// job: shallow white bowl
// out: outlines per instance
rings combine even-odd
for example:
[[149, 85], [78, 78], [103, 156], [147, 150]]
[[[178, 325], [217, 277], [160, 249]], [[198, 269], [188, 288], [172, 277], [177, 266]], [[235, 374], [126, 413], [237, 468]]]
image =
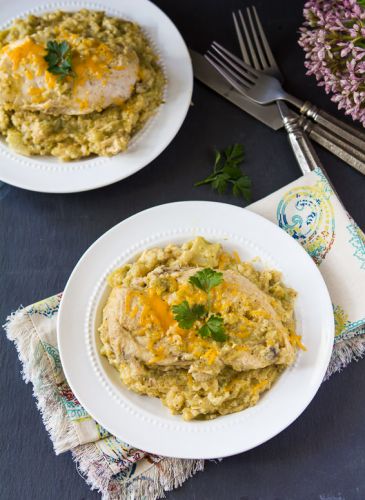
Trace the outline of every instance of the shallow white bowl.
[[57, 193], [64, 193], [85, 191], [111, 184], [130, 176], [150, 163], [166, 148], [176, 135], [184, 120], [190, 104], [193, 84], [193, 76], [190, 58], [184, 41], [176, 27], [168, 17], [155, 5], [147, 0], [100, 0], [96, 3], [87, 1], [53, 1], [46, 3], [36, 0], [19, 0], [15, 2], [0, 0], [0, 29], [7, 27], [13, 19], [31, 14], [40, 14], [56, 10], [75, 11], [84, 8], [91, 10], [104, 10], [110, 15], [134, 21], [142, 27], [159, 55], [167, 80], [165, 95], [165, 103], [160, 106], [156, 115], [150, 119], [146, 125], [132, 140], [127, 151], [112, 157], [99, 157], [64, 163], [50, 157], [26, 157], [16, 153], [9, 148], [4, 141], [0, 141], [0, 180], [12, 185], [35, 191]]
[[[113, 434], [134, 446], [152, 453], [181, 458], [211, 458], [231, 455], [248, 450], [266, 441], [284, 429], [303, 412], [317, 391], [328, 365], [333, 346], [334, 328], [332, 306], [326, 286], [320, 273], [311, 259], [299, 244], [274, 224], [247, 210], [220, 203], [190, 201], [162, 205], [142, 212], [120, 223], [97, 240], [82, 257], [70, 277], [63, 296], [58, 317], [58, 340], [63, 368], [70, 386], [81, 403], [96, 420]], [[211, 241], [221, 242], [227, 250], [237, 250], [243, 260], [259, 257], [262, 265], [281, 270], [286, 283], [298, 291], [296, 310], [297, 330], [308, 350], [299, 353], [295, 364], [284, 372], [273, 388], [264, 395], [255, 407], [210, 421], [184, 422], [180, 416], [172, 416], [158, 399], [138, 395], [130, 391], [121, 383], [117, 372], [100, 353], [100, 342], [97, 332], [103, 307], [109, 290], [105, 279], [112, 270], [136, 257], [142, 250], [155, 246], [163, 246], [170, 242], [181, 243], [191, 239], [200, 234]]]

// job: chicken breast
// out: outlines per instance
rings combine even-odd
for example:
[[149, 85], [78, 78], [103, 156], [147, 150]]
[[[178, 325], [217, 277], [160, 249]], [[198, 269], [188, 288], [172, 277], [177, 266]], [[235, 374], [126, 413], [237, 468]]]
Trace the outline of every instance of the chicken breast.
[[223, 250], [220, 244], [209, 242], [200, 236], [179, 246], [171, 244], [163, 248], [148, 248], [133, 261], [115, 270], [107, 279], [111, 288], [102, 316], [102, 323], [99, 328], [101, 346], [100, 351], [118, 371], [122, 382], [129, 389], [139, 394], [158, 398], [175, 414], [181, 414], [185, 420], [214, 418], [243, 410], [256, 404], [263, 393], [268, 390], [284, 370], [294, 362], [299, 347], [305, 349], [295, 331], [294, 303], [297, 292], [283, 284], [280, 271], [257, 268], [250, 263], [242, 261], [236, 252], [230, 253]]
[[[175, 271], [156, 268], [148, 277], [147, 282], [154, 285], [143, 288], [123, 287], [114, 287], [105, 306], [102, 325], [100, 331], [103, 344], [108, 345], [109, 353], [113, 353], [116, 365], [124, 361], [136, 359], [150, 366], [157, 366], [163, 369], [187, 368], [196, 380], [214, 376], [226, 366], [238, 371], [263, 368], [273, 364], [291, 365], [295, 356], [295, 350], [289, 340], [289, 333], [270, 301], [270, 297], [244, 276], [229, 270], [223, 272], [224, 283], [212, 290], [211, 305], [213, 313], [221, 315], [225, 322], [228, 340], [224, 342], [215, 342], [210, 339], [202, 339], [195, 330], [182, 330], [175, 321], [171, 311], [172, 305], [191, 300], [191, 294], [194, 293], [193, 301], [199, 303], [201, 292], [188, 283], [189, 277], [196, 272], [197, 268]], [[173, 287], [160, 294], [156, 292], [160, 284], [169, 287], [168, 283], [175, 283]]]
[[119, 105], [129, 98], [132, 93], [138, 77], [139, 64], [137, 55], [134, 51], [120, 47], [112, 49], [107, 45], [97, 40], [81, 38], [75, 35], [64, 35], [61, 41], [67, 41], [71, 49], [73, 75], [63, 79], [48, 71], [48, 64], [45, 60], [47, 40], [39, 41], [29, 37], [10, 43], [2, 48], [0, 52], [0, 105], [7, 109], [37, 111], [53, 114], [81, 115], [96, 111], [100, 111], [113, 104]]

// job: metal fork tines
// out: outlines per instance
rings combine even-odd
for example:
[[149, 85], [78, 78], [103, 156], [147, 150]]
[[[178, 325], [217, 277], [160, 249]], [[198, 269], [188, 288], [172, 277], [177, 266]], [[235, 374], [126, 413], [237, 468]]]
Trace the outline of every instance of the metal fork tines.
[[[205, 56], [208, 60], [237, 91], [258, 103], [264, 104], [282, 99], [288, 100], [298, 108], [301, 101], [292, 96], [287, 95], [281, 88], [280, 82], [276, 79], [263, 73], [261, 70], [257, 70], [237, 57], [218, 43], [213, 42], [212, 49], [215, 52], [209, 51]], [[308, 131], [309, 135], [322, 145], [341, 158], [347, 163], [365, 175], [365, 152], [361, 149], [345, 141], [340, 135], [336, 135], [316, 124], [311, 125], [309, 121], [303, 117], [303, 127]]]
[[214, 41], [211, 46], [214, 52], [208, 51], [206, 56], [209, 61], [231, 84], [234, 88], [259, 104], [265, 104], [282, 99], [288, 101], [300, 109], [303, 103], [298, 99], [286, 93], [282, 88], [278, 80], [266, 74], [263, 71], [254, 69], [250, 64], [244, 62], [222, 46]]
[[[358, 157], [360, 163], [348, 160], [348, 156], [342, 158], [365, 175], [365, 135], [363, 130], [352, 126], [330, 115], [309, 102], [304, 102], [286, 93], [279, 84], [283, 83], [283, 77], [276, 62], [255, 7], [253, 6], [232, 14], [235, 29], [242, 55], [242, 62], [259, 71], [263, 74], [276, 80], [271, 82], [260, 79], [260, 84], [248, 90], [246, 81], [245, 95], [260, 104], [266, 104], [272, 102], [272, 98], [287, 100], [297, 107], [302, 114], [313, 120], [324, 129], [324, 135], [332, 135], [332, 143], [340, 141], [342, 146], [350, 155]], [[264, 83], [271, 88], [271, 93], [262, 92], [258, 94], [253, 91], [263, 90]], [[241, 71], [240, 76], [246, 76]], [[253, 83], [252, 77], [248, 82]], [[230, 80], [231, 85], [237, 89]], [[232, 78], [232, 73], [228, 73]]]
[[246, 94], [248, 89], [250, 89], [256, 82], [259, 75], [259, 72], [252, 67], [249, 63], [245, 63], [217, 42], [213, 41], [211, 45], [213, 51], [209, 50], [207, 51], [206, 58], [232, 85], [237, 90]]
[[233, 12], [232, 15], [235, 28], [241, 51], [243, 61], [251, 66], [277, 78], [281, 81], [284, 80], [274, 57], [257, 13], [256, 8], [254, 6], [246, 8], [246, 21], [241, 9], [237, 14]]

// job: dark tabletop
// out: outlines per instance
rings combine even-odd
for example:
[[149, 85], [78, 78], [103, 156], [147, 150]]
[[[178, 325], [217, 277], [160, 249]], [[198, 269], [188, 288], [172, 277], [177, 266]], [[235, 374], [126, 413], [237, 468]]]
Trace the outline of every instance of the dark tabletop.
[[[88, 246], [108, 229], [129, 216], [154, 205], [181, 200], [198, 199], [223, 201], [239, 205], [246, 204], [230, 196], [219, 196], [207, 187], [193, 188], [193, 183], [210, 173], [213, 150], [237, 142], [243, 143], [246, 150], [245, 168], [253, 182], [253, 198], [257, 200], [298, 177], [300, 173], [283, 131], [273, 132], [200, 84], [195, 82], [193, 102], [183, 126], [171, 144], [154, 162], [130, 178], [106, 188], [85, 193], [68, 195], [37, 194], [5, 185], [0, 188], [1, 260], [0, 316], [2, 323], [11, 311], [62, 290], [72, 269]], [[177, 490], [168, 494], [169, 499], [223, 499], [259, 500], [290, 499], [348, 500], [365, 498], [365, 376], [365, 362], [356, 362], [323, 384], [314, 400], [300, 418], [274, 439], [249, 452], [226, 459], [220, 464], [208, 462], [204, 473], [199, 473]], [[32, 387], [23, 383], [15, 347], [1, 334], [0, 339], [0, 499], [73, 500], [99, 498], [78, 474], [68, 452], [56, 458], [32, 396]], [[317, 87], [314, 78], [305, 76], [303, 51], [297, 45], [298, 29], [302, 21], [303, 0], [257, 0], [256, 5], [285, 75], [287, 91], [306, 98], [341, 117], [322, 89]], [[215, 39], [237, 50], [230, 12], [245, 5], [245, 0], [186, 0], [182, 1], [158, 0], [158, 4], [176, 24], [189, 46], [201, 52], [206, 50], [210, 41]], [[365, 225], [364, 194], [364, 177], [323, 150], [317, 149], [330, 177], [347, 208], [363, 229]]]

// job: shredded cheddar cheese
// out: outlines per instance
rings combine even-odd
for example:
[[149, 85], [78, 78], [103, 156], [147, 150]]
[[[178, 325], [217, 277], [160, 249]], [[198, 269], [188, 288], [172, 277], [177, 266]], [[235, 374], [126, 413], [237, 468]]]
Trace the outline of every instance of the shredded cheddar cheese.
[[15, 47], [11, 48], [8, 46], [3, 47], [1, 51], [2, 52], [6, 53], [12, 62], [13, 70], [17, 70], [19, 66], [31, 60], [35, 60], [38, 66], [46, 67], [46, 63], [44, 60], [44, 56], [46, 55], [46, 51], [44, 47], [37, 44], [30, 38], [28, 37], [21, 43], [20, 43]]
[[234, 259], [239, 265], [242, 262], [240, 257], [237, 251], [235, 249], [232, 253]]
[[304, 351], [308, 350], [307, 349], [303, 343], [302, 344], [301, 336], [294, 333], [291, 333], [289, 337], [291, 344], [298, 347], [300, 349]]
[[148, 304], [153, 313], [158, 320], [160, 324], [165, 331], [169, 328], [176, 323], [170, 309], [169, 305], [155, 293], [153, 289], [149, 289]]
[[[122, 380], [130, 389], [142, 394], [158, 397], [175, 414], [182, 414], [184, 419], [208, 419], [242, 410], [256, 404], [263, 392], [269, 389], [285, 368], [293, 363], [298, 349], [304, 347], [299, 336], [295, 333], [294, 306], [295, 292], [282, 284], [279, 272], [255, 270], [250, 263], [237, 264], [238, 258], [222, 251], [218, 244], [211, 245], [202, 238], [182, 246], [170, 245], [165, 249], [156, 248], [147, 250], [134, 262], [119, 270], [117, 284], [113, 287], [100, 330], [100, 336], [104, 346], [112, 346], [104, 351], [111, 364], [118, 355], [121, 359], [117, 366]], [[207, 301], [208, 285], [197, 274], [196, 268], [203, 269], [200, 264], [203, 255], [209, 270], [223, 266], [221, 281], [209, 289], [209, 301]], [[208, 314], [214, 314], [221, 318], [227, 335], [224, 341], [205, 334]], [[197, 313], [193, 312], [193, 305], [204, 305]], [[172, 315], [172, 306], [182, 306], [173, 309], [177, 322]], [[273, 293], [276, 284], [281, 294]], [[197, 248], [198, 258], [194, 253], [193, 248]], [[117, 309], [118, 304], [122, 304], [123, 310]], [[205, 278], [208, 283], [208, 273], [204, 273]], [[192, 275], [197, 279], [190, 282]]]
[[218, 353], [217, 349], [213, 348], [210, 348], [205, 354], [204, 352], [203, 358], [205, 358], [208, 364], [208, 365], [212, 365], [217, 357]]

